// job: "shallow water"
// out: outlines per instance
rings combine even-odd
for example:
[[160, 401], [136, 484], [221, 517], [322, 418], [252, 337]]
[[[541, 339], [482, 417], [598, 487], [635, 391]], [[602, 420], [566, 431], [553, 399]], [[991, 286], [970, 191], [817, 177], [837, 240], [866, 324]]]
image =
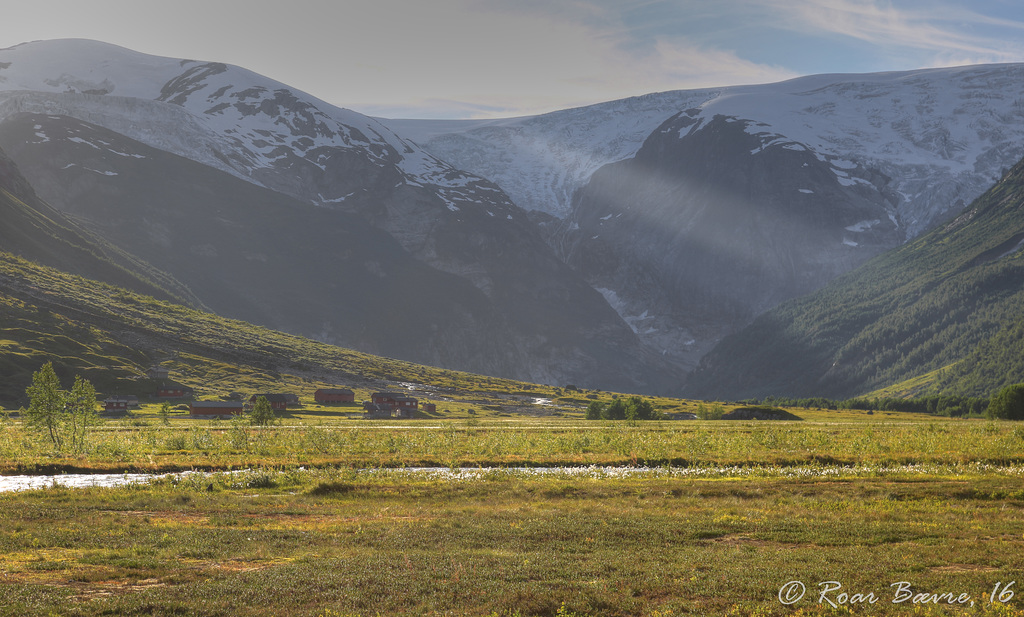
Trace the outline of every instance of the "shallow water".
[[184, 474], [60, 474], [58, 475], [38, 475], [0, 476], [0, 492], [27, 490], [61, 486], [69, 488], [110, 487], [136, 483], [145, 483], [158, 477], [179, 476]]
[[[514, 477], [552, 477], [600, 479], [605, 478], [759, 478], [841, 478], [897, 476], [931, 476], [942, 477], [986, 474], [1009, 475], [1024, 478], [1024, 466], [1000, 466], [975, 463], [963, 465], [924, 465], [800, 466], [779, 467], [775, 466], [625, 467], [609, 467], [457, 468], [432, 467], [428, 468], [379, 468], [357, 470], [356, 475], [400, 477], [404, 475], [450, 481], [482, 481]], [[318, 470], [306, 470], [301, 468], [290, 472], [255, 470], [238, 470], [227, 472], [208, 472], [190, 471], [166, 474], [77, 474], [0, 476], [0, 492], [39, 489], [58, 486], [70, 488], [113, 487], [164, 479], [180, 480], [190, 476], [209, 477], [216, 475], [230, 475], [232, 484], [244, 484], [247, 474], [271, 475], [297, 472], [315, 474], [323, 473]]]

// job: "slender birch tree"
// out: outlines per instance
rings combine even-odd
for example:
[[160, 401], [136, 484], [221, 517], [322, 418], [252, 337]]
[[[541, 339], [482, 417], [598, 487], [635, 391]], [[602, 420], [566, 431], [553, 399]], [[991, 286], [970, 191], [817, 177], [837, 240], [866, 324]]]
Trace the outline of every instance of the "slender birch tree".
[[50, 361], [34, 374], [32, 383], [26, 390], [29, 400], [29, 407], [23, 412], [28, 425], [48, 437], [56, 450], [61, 451], [67, 450], [78, 452], [84, 450], [88, 428], [97, 422], [96, 404], [96, 391], [89, 381], [77, 375], [71, 391], [65, 391], [60, 388], [60, 383]]

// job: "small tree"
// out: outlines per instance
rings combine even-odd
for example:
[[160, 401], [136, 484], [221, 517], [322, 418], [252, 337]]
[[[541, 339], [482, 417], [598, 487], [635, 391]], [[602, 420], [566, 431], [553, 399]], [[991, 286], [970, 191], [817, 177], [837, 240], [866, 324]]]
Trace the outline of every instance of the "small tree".
[[67, 444], [72, 451], [79, 452], [84, 450], [87, 432], [89, 426], [96, 424], [98, 416], [96, 410], [96, 392], [91, 383], [77, 375], [74, 384], [66, 399], [65, 414], [65, 424], [67, 436]]
[[650, 401], [637, 396], [630, 398], [627, 404], [627, 417], [631, 417], [640, 420], [651, 420], [660, 419], [660, 413], [654, 407]]
[[24, 415], [29, 426], [47, 435], [56, 449], [60, 450], [63, 445], [63, 435], [61, 429], [62, 417], [65, 405], [64, 394], [61, 390], [59, 380], [50, 361], [33, 374], [32, 383], [25, 392], [29, 398], [29, 407], [25, 410]]
[[170, 425], [170, 416], [171, 406], [168, 401], [163, 401], [159, 410], [158, 415], [164, 425]]
[[623, 398], [615, 398], [602, 412], [602, 418], [610, 420], [622, 420], [626, 419], [626, 404]]
[[256, 399], [252, 412], [249, 417], [251, 425], [262, 426], [272, 425], [276, 421], [276, 416], [270, 403], [265, 396], [261, 396]]
[[78, 452], [84, 450], [88, 427], [96, 423], [96, 391], [89, 381], [77, 375], [71, 391], [61, 390], [59, 380], [53, 368], [49, 362], [33, 375], [33, 382], [26, 390], [30, 403], [25, 415], [28, 425], [48, 436], [55, 448], [59, 451], [66, 449]]
[[709, 410], [703, 402], [698, 404], [696, 414], [700, 420], [720, 420], [724, 414], [724, 410], [721, 404], [717, 403]]
[[631, 421], [661, 419], [661, 413], [656, 410], [651, 402], [635, 395], [627, 399], [617, 398], [607, 405], [598, 401], [591, 401], [587, 408], [586, 419], [627, 420]]

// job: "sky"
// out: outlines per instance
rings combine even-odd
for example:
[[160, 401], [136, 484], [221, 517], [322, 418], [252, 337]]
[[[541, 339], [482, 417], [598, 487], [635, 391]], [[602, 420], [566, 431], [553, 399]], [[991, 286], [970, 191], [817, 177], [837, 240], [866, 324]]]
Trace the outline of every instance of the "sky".
[[892, 71], [983, 63], [1024, 62], [1024, 3], [1013, 0], [265, 0], [6, 0], [0, 30], [0, 48], [40, 39], [89, 38], [160, 56], [238, 64], [334, 104], [370, 115], [394, 118], [487, 118], [529, 115], [662, 91], [774, 82], [810, 74]]

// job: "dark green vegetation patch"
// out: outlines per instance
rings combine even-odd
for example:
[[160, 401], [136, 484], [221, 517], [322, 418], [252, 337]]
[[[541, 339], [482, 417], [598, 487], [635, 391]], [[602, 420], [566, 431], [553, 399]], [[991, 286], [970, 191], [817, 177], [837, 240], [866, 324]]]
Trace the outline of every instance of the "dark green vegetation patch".
[[703, 359], [690, 381], [688, 395], [706, 397], [824, 396], [839, 399], [860, 395], [917, 378], [901, 392], [905, 395], [989, 396], [1003, 387], [1024, 380], [1024, 255], [1020, 250], [1024, 229], [1024, 164], [1018, 164], [993, 188], [950, 222], [842, 277], [817, 293], [785, 303], [757, 319], [751, 326], [725, 340]]

